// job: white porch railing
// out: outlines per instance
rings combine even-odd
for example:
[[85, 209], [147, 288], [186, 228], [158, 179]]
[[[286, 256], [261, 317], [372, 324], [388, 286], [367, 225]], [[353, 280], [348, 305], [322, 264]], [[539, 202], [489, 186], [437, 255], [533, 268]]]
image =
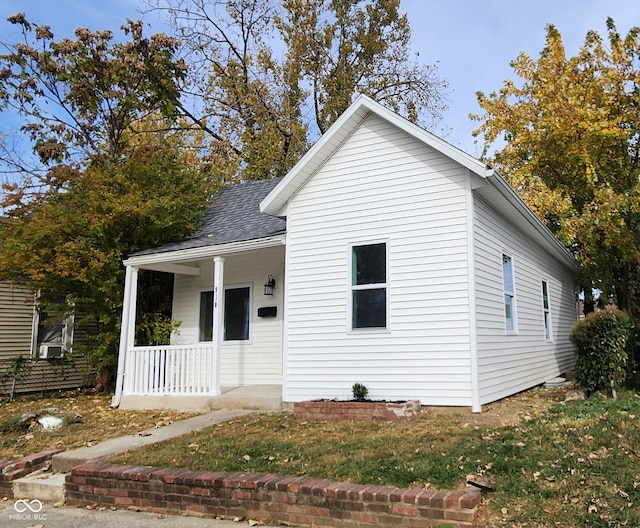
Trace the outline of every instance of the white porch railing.
[[212, 361], [214, 354], [214, 347], [210, 345], [167, 345], [157, 346], [134, 347], [127, 349], [123, 395], [199, 395], [212, 394], [216, 388], [211, 387], [213, 377], [212, 368]]

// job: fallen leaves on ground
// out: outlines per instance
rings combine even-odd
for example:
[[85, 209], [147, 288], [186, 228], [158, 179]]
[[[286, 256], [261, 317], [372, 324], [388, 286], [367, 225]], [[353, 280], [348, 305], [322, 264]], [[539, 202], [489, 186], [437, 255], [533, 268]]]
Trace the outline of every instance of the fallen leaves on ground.
[[57, 408], [64, 412], [82, 415], [82, 421], [78, 423], [70, 423], [54, 429], [44, 429], [36, 423], [28, 424], [26, 429], [6, 430], [0, 437], [0, 459], [12, 460], [47, 449], [59, 449], [66, 450], [93, 445], [107, 439], [123, 436], [144, 434], [144, 430], [163, 427], [177, 421], [193, 416], [194, 413], [185, 413], [174, 411], [129, 411], [110, 408], [112, 395], [89, 390], [76, 390], [59, 392], [43, 396], [37, 395], [21, 396], [11, 402], [0, 400], [0, 427], [19, 421], [20, 417], [28, 413], [36, 414], [48, 408]]

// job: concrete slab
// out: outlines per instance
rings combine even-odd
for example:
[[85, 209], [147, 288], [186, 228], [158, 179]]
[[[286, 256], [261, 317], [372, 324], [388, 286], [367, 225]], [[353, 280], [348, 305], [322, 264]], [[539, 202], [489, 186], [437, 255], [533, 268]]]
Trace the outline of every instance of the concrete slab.
[[64, 495], [65, 475], [60, 473], [52, 474], [48, 472], [36, 472], [24, 477], [13, 481], [12, 486], [14, 496], [19, 499], [23, 499], [32, 500], [37, 499], [42, 502], [53, 503], [63, 502], [65, 497]]
[[129, 410], [145, 410], [152, 409], [194, 411], [206, 411], [216, 409], [239, 409], [275, 411], [283, 409], [282, 394], [282, 385], [253, 385], [249, 386], [230, 386], [222, 387], [220, 396], [200, 395], [122, 395], [118, 408]]
[[85, 447], [56, 454], [52, 459], [52, 470], [57, 473], [67, 473], [75, 466], [84, 462], [107, 457], [120, 453], [169, 439], [222, 422], [227, 421], [248, 413], [248, 410], [234, 409], [221, 409], [164, 426], [143, 431], [139, 434], [107, 440], [90, 447]]
[[214, 409], [234, 409], [257, 410], [271, 410], [276, 411], [282, 409], [282, 385], [253, 385], [251, 386], [229, 387], [222, 387], [222, 395], [211, 398], [209, 402], [209, 408]]

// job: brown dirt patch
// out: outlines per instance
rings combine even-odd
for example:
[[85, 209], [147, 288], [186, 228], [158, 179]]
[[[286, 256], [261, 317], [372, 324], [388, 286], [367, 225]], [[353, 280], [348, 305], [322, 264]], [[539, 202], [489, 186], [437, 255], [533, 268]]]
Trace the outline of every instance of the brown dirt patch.
[[[112, 395], [94, 391], [79, 390], [61, 392], [43, 397], [37, 396], [22, 396], [11, 402], [0, 400], [0, 459], [11, 460], [41, 451], [51, 449], [69, 450], [85, 446], [90, 446], [107, 439], [123, 436], [135, 435], [146, 429], [165, 426], [175, 421], [184, 419], [195, 414], [172, 411], [137, 411], [115, 410], [110, 407]], [[24, 413], [40, 411], [54, 406], [63, 411], [80, 414], [82, 418], [78, 423], [73, 423], [54, 429], [44, 429], [36, 422], [26, 429], [12, 427], [15, 421]]]

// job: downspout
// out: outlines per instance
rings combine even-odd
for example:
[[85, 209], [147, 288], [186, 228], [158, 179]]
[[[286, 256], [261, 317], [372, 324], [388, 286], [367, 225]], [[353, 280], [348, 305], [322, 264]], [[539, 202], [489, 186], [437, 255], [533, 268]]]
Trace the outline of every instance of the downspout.
[[468, 179], [469, 183], [466, 190], [466, 197], [467, 205], [466, 209], [467, 235], [467, 258], [468, 280], [469, 330], [469, 341], [471, 386], [472, 408], [472, 412], [477, 413], [481, 413], [481, 408], [479, 390], [479, 371], [478, 364], [476, 307], [475, 260], [475, 223], [474, 219], [475, 205], [470, 175]]
[[120, 405], [123, 389], [125, 373], [125, 367], [128, 349], [132, 347], [134, 343], [135, 329], [135, 320], [137, 297], [137, 290], [138, 268], [133, 266], [125, 265], [125, 285], [124, 290], [118, 360], [115, 393], [111, 405], [112, 408], [116, 408]]

